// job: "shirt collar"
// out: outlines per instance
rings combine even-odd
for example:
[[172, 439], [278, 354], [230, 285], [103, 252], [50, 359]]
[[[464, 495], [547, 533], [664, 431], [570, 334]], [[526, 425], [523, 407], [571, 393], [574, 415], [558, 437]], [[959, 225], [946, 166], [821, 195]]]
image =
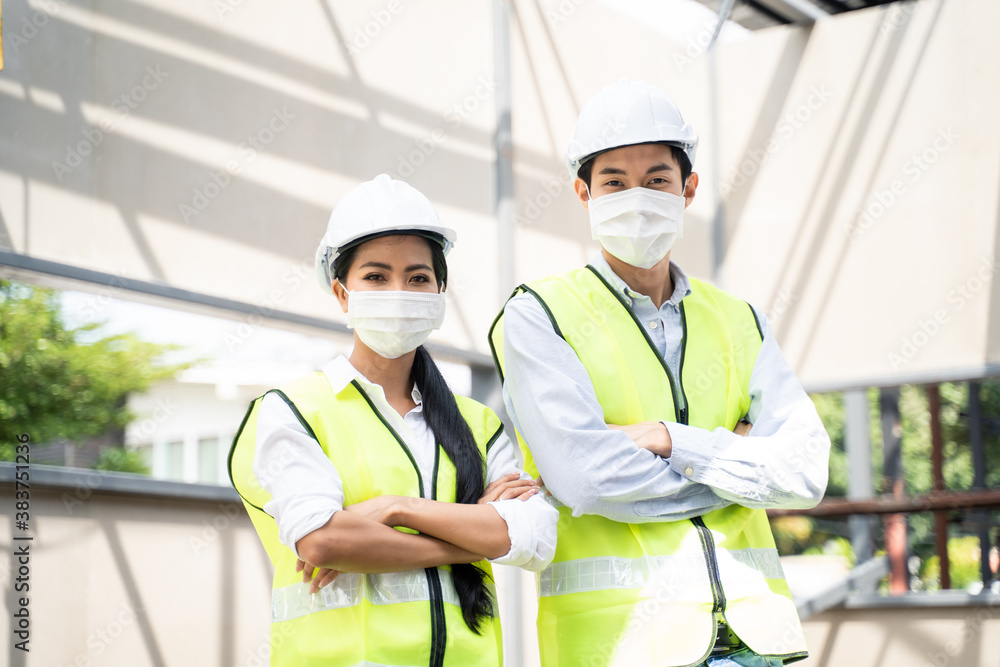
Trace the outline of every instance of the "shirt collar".
[[[352, 381], [357, 380], [367, 391], [376, 391], [384, 400], [384, 392], [381, 386], [371, 382], [352, 365], [346, 355], [340, 355], [325, 365], [322, 370], [335, 393], [339, 395]], [[421, 409], [421, 394], [415, 383], [411, 395], [417, 406], [416, 410]]]
[[[633, 291], [622, 278], [617, 275], [599, 251], [590, 264], [599, 271], [604, 278], [622, 294], [632, 299], [643, 298], [649, 299], [648, 295], [643, 295]], [[672, 260], [669, 263], [669, 271], [674, 284], [674, 289], [670, 298], [665, 302], [677, 307], [682, 299], [691, 294], [692, 290], [689, 278], [677, 263]]]

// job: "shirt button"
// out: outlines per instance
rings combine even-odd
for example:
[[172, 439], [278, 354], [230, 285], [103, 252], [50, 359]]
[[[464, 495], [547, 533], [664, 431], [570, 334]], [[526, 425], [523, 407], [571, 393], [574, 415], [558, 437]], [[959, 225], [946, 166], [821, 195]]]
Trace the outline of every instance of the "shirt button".
[[658, 321], [650, 321], [648, 325], [650, 329], [656, 329], [658, 325]]
[[693, 473], [693, 467], [689, 466], [685, 468], [684, 472], [685, 476], [691, 477], [690, 476], [694, 474]]

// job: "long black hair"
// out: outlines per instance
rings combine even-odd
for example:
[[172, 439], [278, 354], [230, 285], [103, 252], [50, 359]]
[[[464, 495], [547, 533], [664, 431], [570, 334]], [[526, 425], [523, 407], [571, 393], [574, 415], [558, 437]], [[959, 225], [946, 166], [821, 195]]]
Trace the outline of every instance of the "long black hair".
[[[459, 410], [453, 394], [427, 350], [421, 345], [416, 349], [411, 376], [421, 396], [424, 419], [434, 435], [437, 445], [441, 447], [456, 468], [456, 502], [475, 505], [484, 492], [485, 462], [469, 427]], [[486, 581], [488, 577], [486, 571], [472, 564], [452, 564], [452, 576], [466, 625], [477, 634], [482, 634], [482, 624], [493, 615], [493, 598]], [[432, 253], [432, 264], [439, 289], [443, 289], [447, 283], [447, 265], [442, 247], [437, 241], [425, 237]], [[342, 251], [335, 261], [334, 278], [343, 284], [358, 249], [367, 238]]]

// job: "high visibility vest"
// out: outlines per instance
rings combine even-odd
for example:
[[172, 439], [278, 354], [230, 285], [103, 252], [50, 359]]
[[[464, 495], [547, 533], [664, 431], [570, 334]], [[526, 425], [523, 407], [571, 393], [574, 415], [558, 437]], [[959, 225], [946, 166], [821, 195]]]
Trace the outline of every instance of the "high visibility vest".
[[[543, 666], [615, 665], [663, 667], [700, 664], [713, 647], [718, 622], [722, 620], [756, 653], [793, 662], [808, 655], [799, 620], [786, 584], [765, 511], [732, 505], [691, 520], [628, 524], [593, 515], [572, 516], [572, 508], [561, 506], [555, 559], [539, 576], [538, 636]], [[692, 279], [692, 292], [679, 305], [683, 330], [680, 377], [676, 379], [621, 294], [592, 266], [519, 287], [515, 292], [532, 294], [548, 315], [556, 333], [574, 348], [589, 375], [607, 423], [623, 425], [650, 420], [676, 421], [708, 429], [733, 429], [749, 408], [748, 383], [763, 337], [749, 305], [707, 284]], [[503, 311], [490, 330], [490, 341], [497, 366], [503, 379]], [[538, 476], [530, 448], [545, 444], [527, 442], [517, 433], [527, 473]]]
[[[498, 614], [483, 624], [483, 635], [475, 635], [464, 622], [449, 566], [381, 574], [343, 573], [313, 597], [295, 567], [297, 559], [293, 550], [279, 542], [276, 521], [262, 510], [271, 497], [260, 485], [253, 471], [257, 418], [261, 397], [252, 402], [235, 438], [229, 456], [229, 473], [274, 567], [272, 598], [271, 665], [293, 667], [344, 667], [357, 665], [412, 666], [499, 667], [502, 663], [502, 646]], [[381, 415], [356, 380], [336, 395], [323, 373], [314, 373], [276, 390], [338, 470], [343, 484], [345, 506], [381, 495], [425, 496], [423, 479], [406, 444]], [[483, 456], [502, 431], [501, 422], [491, 410], [468, 398], [454, 397]], [[456, 501], [456, 469], [439, 444], [436, 450], [433, 487], [425, 497], [448, 502]], [[493, 577], [489, 562], [475, 563]]]

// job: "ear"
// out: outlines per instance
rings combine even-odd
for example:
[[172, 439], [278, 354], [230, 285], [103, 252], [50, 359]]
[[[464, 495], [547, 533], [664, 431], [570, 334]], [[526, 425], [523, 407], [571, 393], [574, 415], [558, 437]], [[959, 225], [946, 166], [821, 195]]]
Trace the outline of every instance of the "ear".
[[333, 295], [338, 299], [344, 313], [346, 313], [348, 309], [348, 292], [338, 280], [334, 279], [332, 286]]
[[576, 178], [574, 185], [575, 192], [585, 208], [589, 209], [589, 205], [590, 195], [586, 184], [582, 178]]
[[685, 208], [687, 208], [693, 201], [699, 181], [698, 174], [693, 172], [692, 171], [687, 181], [684, 188]]

